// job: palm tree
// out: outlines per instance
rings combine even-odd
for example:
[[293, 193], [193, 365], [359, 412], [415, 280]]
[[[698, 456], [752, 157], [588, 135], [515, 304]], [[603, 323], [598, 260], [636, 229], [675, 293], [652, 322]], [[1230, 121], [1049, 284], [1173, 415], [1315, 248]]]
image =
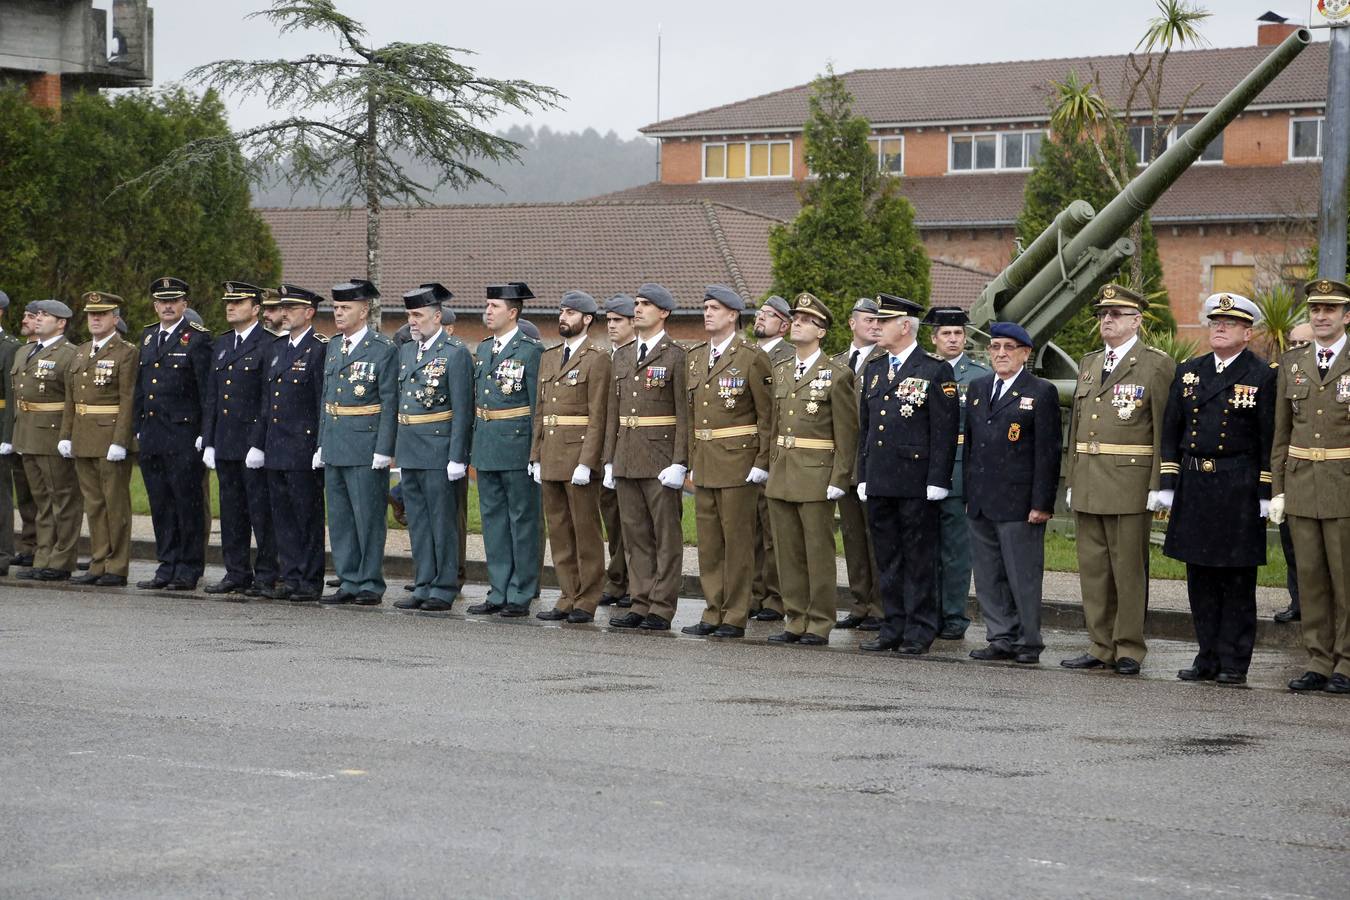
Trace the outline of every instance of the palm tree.
[[1256, 292], [1252, 299], [1261, 312], [1262, 318], [1260, 324], [1256, 327], [1257, 339], [1264, 347], [1268, 358], [1276, 359], [1289, 348], [1289, 333], [1296, 326], [1307, 321], [1307, 306], [1301, 303], [1295, 290], [1288, 285], [1278, 284], [1268, 289]]

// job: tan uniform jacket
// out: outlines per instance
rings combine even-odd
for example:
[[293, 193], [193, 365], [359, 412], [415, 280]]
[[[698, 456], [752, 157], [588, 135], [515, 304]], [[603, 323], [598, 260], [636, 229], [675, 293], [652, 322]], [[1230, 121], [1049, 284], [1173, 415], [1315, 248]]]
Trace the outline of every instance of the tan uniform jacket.
[[1316, 365], [1316, 344], [1311, 344], [1283, 354], [1279, 365], [1274, 437], [1271, 459], [1273, 494], [1285, 494], [1285, 510], [1288, 515], [1320, 519], [1350, 517], [1350, 458], [1324, 459], [1295, 458], [1289, 451], [1292, 446], [1300, 456], [1318, 456], [1301, 451], [1313, 450], [1342, 451], [1350, 457], [1350, 343], [1338, 355], [1324, 379]]
[[541, 357], [530, 461], [541, 463], [541, 478], [550, 481], [570, 481], [577, 464], [586, 465], [595, 474], [600, 467], [605, 440], [606, 420], [611, 390], [611, 363], [608, 351], [598, 347], [587, 336], [570, 357], [566, 366], [562, 365], [563, 344], [545, 350]]
[[74, 457], [105, 457], [110, 445], [116, 444], [130, 452], [133, 433], [133, 393], [138, 371], [139, 349], [114, 333], [98, 351], [97, 355], [91, 357], [92, 342], [77, 347], [70, 368], [69, 382], [59, 437], [71, 442]]
[[770, 429], [772, 376], [768, 355], [754, 344], [735, 335], [710, 372], [708, 364], [711, 347], [707, 342], [690, 349], [687, 386], [690, 422], [688, 459], [696, 486], [716, 489], [743, 486], [752, 466], [768, 471], [771, 436]]
[[[821, 354], [800, 380], [794, 380], [795, 359], [779, 364], [774, 371], [773, 444], [766, 495], [771, 499], [793, 502], [826, 501], [826, 489], [831, 485], [846, 491], [855, 483], [859, 414], [853, 375], [846, 362], [839, 364]], [[815, 442], [830, 443], [828, 447]]]
[[687, 465], [689, 420], [685, 388], [687, 353], [666, 334], [648, 353], [640, 364], [636, 361], [641, 338], [616, 351], [612, 367], [613, 394], [608, 406], [604, 461], [613, 464], [614, 476], [635, 479], [652, 479], [670, 464]]
[[[861, 400], [863, 381], [859, 373], [871, 361], [881, 356], [886, 355], [886, 351], [878, 345], [873, 345], [864, 360], [860, 360], [860, 366], [857, 372], [849, 368], [849, 358], [852, 351], [852, 347], [833, 357], [831, 361], [849, 370], [851, 375], [854, 394], [854, 411], [856, 416]], [[855, 465], [850, 485], [835, 485], [841, 487], [857, 487], [857, 474]]]
[[64, 409], [70, 364], [75, 354], [75, 347], [62, 336], [49, 346], [42, 348], [30, 359], [31, 345], [22, 346], [16, 351], [11, 371], [15, 420], [12, 443], [17, 453], [39, 455], [56, 455]]
[[1082, 359], [1070, 417], [1064, 482], [1072, 491], [1073, 511], [1099, 515], [1126, 515], [1146, 512], [1147, 492], [1160, 489], [1160, 452], [1163, 417], [1176, 366], [1170, 356], [1137, 340], [1126, 357], [1118, 362], [1104, 384], [1101, 379], [1104, 350], [1091, 352]]

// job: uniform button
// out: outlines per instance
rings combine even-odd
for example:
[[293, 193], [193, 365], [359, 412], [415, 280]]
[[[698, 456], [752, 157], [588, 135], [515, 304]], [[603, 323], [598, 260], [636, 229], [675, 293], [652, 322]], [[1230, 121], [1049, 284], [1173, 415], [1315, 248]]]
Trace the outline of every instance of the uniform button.
[[886, 414], [886, 412], [884, 409], [880, 411], [880, 415], [883, 416], [887, 415]]
[[1095, 437], [1096, 435], [1095, 431], [1090, 431], [1089, 434], [1090, 437]]
[[226, 385], [228, 385], [232, 384], [232, 381], [229, 379], [228, 378], [225, 382]]
[[1196, 445], [1193, 441], [1190, 445], [1190, 448], [1193, 449], [1197, 446]]
[[148, 395], [148, 399], [152, 400], [154, 399], [154, 395]]
[[1192, 431], [1191, 434], [1193, 436], [1197, 436], [1197, 432], [1196, 431]]
[[705, 419], [703, 419], [701, 423], [706, 425], [707, 423], [708, 425], [708, 421], [705, 417]]
[[548, 433], [549, 435], [553, 435], [555, 433], [553, 429], [550, 429]]
[[1101, 402], [1101, 398], [1099, 397], [1097, 398], [1095, 398], [1095, 402], [1099, 403]]
[[883, 446], [882, 442], [881, 441], [877, 441], [877, 446]]
[[229, 395], [223, 395], [223, 399], [225, 400], [229, 400]]
[[708, 406], [708, 401], [704, 401], [703, 404], [705, 407]]
[[1320, 438], [1320, 433], [1315, 433], [1314, 436], [1314, 438]]
[[884, 431], [884, 425], [878, 425], [878, 431]]
[[160, 363], [156, 362], [153, 367], [155, 368], [159, 368], [160, 367]]
[[1323, 412], [1323, 410], [1319, 409], [1316, 411], [1318, 415], [1321, 415]]
[[157, 384], [157, 378], [152, 378], [152, 384]]
[[279, 397], [280, 395], [279, 391], [275, 391], [277, 392], [274, 392], [274, 396]]
[[1098, 419], [1098, 414], [1092, 414], [1090, 418], [1094, 420]]
[[1226, 437], [1226, 433], [1221, 433], [1220, 436], [1222, 438]]
[[1222, 444], [1219, 444], [1217, 448], [1219, 450], [1223, 450], [1224, 448]]

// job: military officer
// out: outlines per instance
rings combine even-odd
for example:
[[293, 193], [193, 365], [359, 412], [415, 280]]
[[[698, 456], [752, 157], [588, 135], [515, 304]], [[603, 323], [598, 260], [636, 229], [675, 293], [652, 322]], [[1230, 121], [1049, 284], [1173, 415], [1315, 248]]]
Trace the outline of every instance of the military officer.
[[1105, 349], [1087, 354], [1081, 362], [1070, 418], [1065, 474], [1066, 504], [1075, 514], [1076, 544], [1086, 624], [1091, 646], [1088, 653], [1060, 662], [1072, 670], [1112, 667], [1121, 675], [1137, 675], [1146, 653], [1143, 632], [1148, 583], [1148, 550], [1152, 515], [1159, 507], [1160, 428], [1176, 364], [1170, 356], [1139, 341], [1138, 332], [1147, 303], [1143, 296], [1121, 285], [1107, 284], [1100, 289], [1094, 307]]
[[321, 296], [301, 287], [283, 283], [263, 307], [280, 307], [283, 337], [276, 338], [265, 351], [262, 397], [245, 462], [246, 469], [266, 470], [273, 533], [278, 551], [278, 583], [261, 591], [263, 597], [301, 602], [318, 600], [324, 574], [324, 508], [323, 473], [313, 465], [319, 442], [319, 418], [323, 400], [324, 362], [327, 340], [314, 332], [312, 324]]
[[[784, 612], [767, 500], [761, 487], [759, 492], [757, 524], [757, 539], [755, 545], [755, 574], [752, 586], [751, 618], [762, 621], [783, 620]], [[792, 310], [786, 300], [779, 295], [772, 295], [765, 300], [756, 313], [752, 328], [752, 334], [760, 348], [768, 355], [771, 369], [779, 364], [795, 357], [795, 352], [788, 339], [791, 327]]]
[[[456, 507], [458, 542], [458, 561], [457, 584], [462, 585], [466, 579], [468, 486], [470, 480], [466, 476], [452, 482], [456, 498]], [[473, 352], [455, 333], [457, 315], [452, 307], [453, 293], [438, 282], [425, 282], [420, 287], [432, 290], [441, 303], [442, 327], [449, 345], [464, 349], [472, 370]], [[464, 416], [468, 420], [467, 433], [471, 439], [473, 424], [472, 407]]]
[[[8, 403], [8, 415], [0, 419], [4, 429], [0, 443], [0, 458], [8, 462], [13, 476], [15, 506], [19, 509], [22, 524], [14, 555], [11, 561], [12, 565], [31, 567], [36, 546], [36, 505], [26, 475], [21, 456], [13, 451], [13, 429], [17, 400], [13, 399], [12, 387], [7, 389]], [[20, 321], [19, 337], [23, 344], [35, 342], [36, 338], [33, 333], [34, 304], [41, 301], [32, 301], [26, 305]], [[13, 360], [12, 356], [4, 371], [4, 379], [8, 382]], [[24, 347], [15, 354], [28, 348]]]
[[[203, 429], [203, 460], [208, 469], [216, 470], [219, 489], [221, 547], [226, 574], [220, 581], [206, 587], [206, 593], [259, 596], [263, 588], [272, 588], [277, 581], [278, 567], [265, 469], [248, 469], [244, 462], [262, 405], [264, 371], [275, 337], [258, 322], [262, 303], [267, 296], [267, 290], [241, 281], [223, 283], [225, 318], [231, 328], [218, 336], [213, 344]], [[257, 548], [250, 560], [250, 538]]]
[[[1290, 598], [1289, 604], [1283, 609], [1275, 613], [1272, 618], [1276, 623], [1285, 624], [1301, 621], [1301, 613], [1297, 580], [1297, 562], [1288, 520], [1286, 517], [1278, 526], [1283, 556], [1286, 564], [1286, 589]], [[1310, 324], [1305, 321], [1293, 327], [1288, 334], [1288, 350], [1295, 350], [1306, 346], [1314, 340], [1314, 333]]]
[[338, 335], [329, 341], [324, 364], [324, 401], [319, 422], [319, 442], [313, 464], [324, 469], [330, 545], [334, 569], [340, 583], [334, 592], [321, 598], [324, 604], [379, 605], [387, 587], [383, 575], [389, 471], [395, 447], [398, 394], [397, 352], [393, 341], [369, 326], [369, 305], [381, 295], [372, 282], [356, 278], [332, 288], [334, 320]]
[[609, 619], [612, 627], [667, 631], [676, 609], [682, 577], [682, 489], [687, 474], [689, 414], [686, 391], [687, 353], [666, 333], [665, 324], [677, 301], [664, 286], [649, 281], [638, 289], [634, 304], [635, 340], [614, 355], [612, 376], [615, 390], [608, 407], [605, 452], [605, 486], [617, 490], [628, 562], [629, 590], [633, 603], [629, 613]]
[[519, 322], [525, 300], [535, 297], [524, 282], [488, 285], [484, 321], [492, 336], [479, 344], [475, 357], [475, 430], [471, 459], [477, 473], [484, 544], [494, 549], [488, 557], [489, 593], [485, 601], [468, 609], [471, 614], [501, 614], [507, 617], [526, 617], [530, 602], [538, 593], [541, 546], [540, 491], [529, 471], [532, 417], [535, 408], [541, 344], [523, 333]]
[[781, 363], [774, 369], [770, 474], [766, 487], [786, 615], [785, 631], [768, 639], [776, 643], [826, 644], [836, 618], [836, 562], [834, 538], [834, 505], [845, 493], [854, 479], [852, 470], [857, 457], [858, 410], [851, 369], [825, 356], [820, 347], [833, 319], [828, 306], [809, 292], [796, 297], [791, 332], [794, 360]]
[[1272, 458], [1273, 494], [1271, 519], [1278, 524], [1287, 515], [1297, 563], [1302, 635], [1309, 659], [1306, 672], [1288, 683], [1294, 692], [1324, 691], [1340, 695], [1350, 694], [1350, 550], [1350, 472], [1345, 461], [1350, 459], [1350, 355], [1346, 351], [1346, 329], [1350, 322], [1350, 284], [1321, 278], [1304, 286], [1314, 342], [1284, 354], [1279, 367]]
[[913, 301], [883, 293], [877, 299], [882, 326], [880, 344], [888, 354], [867, 365], [860, 409], [857, 494], [868, 504], [869, 525], [879, 566], [885, 621], [876, 638], [859, 646], [866, 651], [896, 650], [908, 656], [926, 653], [941, 626], [934, 583], [936, 568], [933, 536], [938, 528], [938, 504], [950, 491], [959, 419], [958, 391], [950, 364], [920, 350], [916, 341], [922, 307]]
[[[22, 459], [13, 454], [12, 439], [14, 409], [10, 376], [15, 354], [22, 345], [22, 341], [0, 328], [0, 575], [6, 574], [10, 565], [23, 553], [31, 556], [32, 546], [21, 539], [17, 550], [12, 524], [17, 489], [16, 481], [22, 480], [23, 488], [21, 496], [28, 493], [26, 480], [22, 476]], [[20, 507], [25, 532], [31, 530], [33, 515], [30, 495], [27, 509]], [[6, 293], [0, 290], [0, 317], [8, 307], [10, 302]]]
[[401, 470], [401, 493], [407, 519], [415, 571], [413, 594], [394, 603], [397, 608], [449, 611], [462, 588], [460, 565], [461, 531], [457, 485], [466, 480], [473, 422], [473, 364], [466, 348], [443, 331], [443, 296], [450, 293], [438, 284], [428, 283], [403, 295], [412, 339], [399, 347], [396, 454]]
[[116, 323], [123, 298], [106, 292], [90, 291], [83, 296], [91, 342], [77, 347], [70, 365], [58, 452], [73, 460], [90, 532], [91, 557], [88, 571], [71, 579], [72, 583], [106, 586], [126, 586], [129, 565], [131, 513], [130, 492], [131, 464], [128, 455], [133, 433], [133, 396], [139, 350], [116, 333]]
[[[600, 506], [608, 547], [608, 559], [605, 582], [600, 601], [601, 606], [616, 605], [622, 608], [631, 608], [632, 601], [628, 591], [628, 577], [617, 492], [604, 486], [600, 493]], [[611, 364], [616, 351], [632, 342], [636, 336], [633, 323], [635, 299], [625, 294], [618, 294], [606, 301], [604, 306]]]
[[182, 279], [164, 276], [151, 284], [150, 290], [158, 322], [143, 329], [139, 346], [139, 371], [134, 394], [134, 418], [139, 447], [139, 462], [152, 515], [159, 565], [153, 577], [136, 585], [143, 589], [193, 590], [202, 576], [205, 564], [206, 514], [203, 504], [202, 420], [211, 358], [211, 339], [205, 328], [186, 319], [189, 285]]
[[754, 533], [763, 486], [768, 479], [773, 378], [767, 353], [737, 334], [738, 319], [745, 306], [742, 296], [723, 284], [705, 287], [703, 318], [708, 340], [688, 350], [687, 398], [689, 421], [688, 461], [694, 486], [699, 567], [706, 607], [700, 622], [682, 629], [689, 635], [743, 638], [750, 608], [754, 555], [743, 553], [743, 537]]
[[972, 382], [991, 373], [990, 368], [965, 354], [967, 315], [960, 307], [933, 307], [924, 315], [923, 324], [932, 326], [932, 337], [936, 354], [951, 365], [956, 378], [961, 415], [952, 491], [939, 505], [939, 553], [936, 580], [943, 627], [937, 636], [944, 640], [961, 640], [970, 624], [967, 610], [971, 581], [971, 543], [963, 484], [963, 445], [967, 407], [967, 391]]
[[[848, 614], [837, 622], [835, 627], [865, 631], [878, 631], [883, 621], [876, 562], [866, 520], [866, 508], [856, 493], [858, 471], [854, 469], [853, 480], [837, 504], [852, 605]], [[847, 321], [852, 337], [850, 347], [833, 357], [833, 362], [846, 366], [852, 375], [855, 397], [855, 411], [861, 396], [864, 369], [870, 361], [886, 353], [877, 344], [880, 334], [880, 320], [876, 317], [877, 305], [873, 298], [860, 298], [853, 306]]]
[[989, 351], [993, 372], [969, 383], [965, 415], [966, 489], [965, 496], [974, 561], [976, 595], [987, 630], [988, 646], [971, 651], [970, 657], [983, 660], [1011, 659], [1024, 664], [1036, 664], [1044, 647], [1040, 628], [1046, 523], [1053, 517], [1061, 453], [1061, 429], [1058, 391], [1052, 383], [1034, 375], [1027, 366], [1034, 345], [1028, 332], [1015, 323], [997, 322], [991, 325]]
[[552, 558], [562, 594], [553, 609], [537, 612], [537, 618], [548, 621], [591, 622], [599, 602], [605, 574], [604, 551], [599, 502], [604, 431], [611, 383], [610, 356], [590, 339], [588, 332], [599, 308], [592, 295], [574, 289], [563, 294], [560, 303], [558, 330], [563, 342], [543, 352], [539, 370], [539, 396], [534, 416], [530, 460], [535, 481], [541, 484]]
[[1266, 562], [1266, 529], [1272, 482], [1270, 459], [1274, 425], [1276, 370], [1248, 349], [1254, 327], [1261, 319], [1255, 303], [1240, 295], [1226, 293], [1211, 295], [1202, 306], [1212, 353], [1195, 357], [1177, 366], [1163, 421], [1160, 504], [1172, 511], [1162, 552], [1186, 563], [1188, 593], [1199, 650], [1193, 664], [1177, 673], [1185, 681], [1214, 680], [1221, 685], [1245, 684], [1256, 636], [1256, 570]]

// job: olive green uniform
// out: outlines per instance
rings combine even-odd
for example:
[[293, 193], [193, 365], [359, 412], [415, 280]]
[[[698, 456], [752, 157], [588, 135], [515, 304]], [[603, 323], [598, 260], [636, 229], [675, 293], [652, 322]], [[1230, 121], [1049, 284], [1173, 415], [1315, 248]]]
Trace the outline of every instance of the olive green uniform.
[[[875, 557], [867, 522], [866, 506], [857, 495], [857, 473], [855, 469], [850, 485], [838, 485], [845, 489], [845, 494], [837, 503], [842, 541], [852, 602], [849, 614], [859, 619], [879, 619], [883, 614], [879, 591], [879, 580]], [[887, 353], [881, 346], [873, 345], [864, 359], [858, 359], [858, 367], [850, 369], [849, 365], [852, 348], [834, 356], [831, 361], [849, 370], [854, 392], [854, 404], [855, 415], [861, 397], [862, 379], [857, 375], [869, 362]]]
[[48, 346], [28, 345], [16, 352], [11, 369], [13, 398], [16, 403], [13, 443], [15, 452], [23, 455], [23, 463], [37, 509], [37, 531], [33, 570], [74, 571], [83, 507], [74, 462], [59, 455], [57, 447], [65, 405], [70, 363], [75, 355], [75, 347], [62, 336]]
[[[780, 613], [784, 611], [774, 548], [773, 536], [767, 501], [762, 484], [757, 489], [758, 497], [757, 538], [754, 553], [754, 576], [751, 601], [752, 611], [766, 609]], [[771, 371], [780, 363], [795, 358], [795, 348], [786, 338], [782, 338], [767, 351]]]
[[[20, 455], [12, 453], [0, 457], [0, 556], [5, 557], [0, 565], [7, 565], [17, 555], [28, 555], [33, 552], [35, 540], [35, 510]], [[16, 354], [24, 345], [21, 340], [0, 329], [0, 443], [12, 444], [12, 438], [15, 404], [11, 402], [12, 392], [10, 374]], [[13, 509], [17, 505], [21, 514], [22, 528], [16, 548], [13, 527]]]

